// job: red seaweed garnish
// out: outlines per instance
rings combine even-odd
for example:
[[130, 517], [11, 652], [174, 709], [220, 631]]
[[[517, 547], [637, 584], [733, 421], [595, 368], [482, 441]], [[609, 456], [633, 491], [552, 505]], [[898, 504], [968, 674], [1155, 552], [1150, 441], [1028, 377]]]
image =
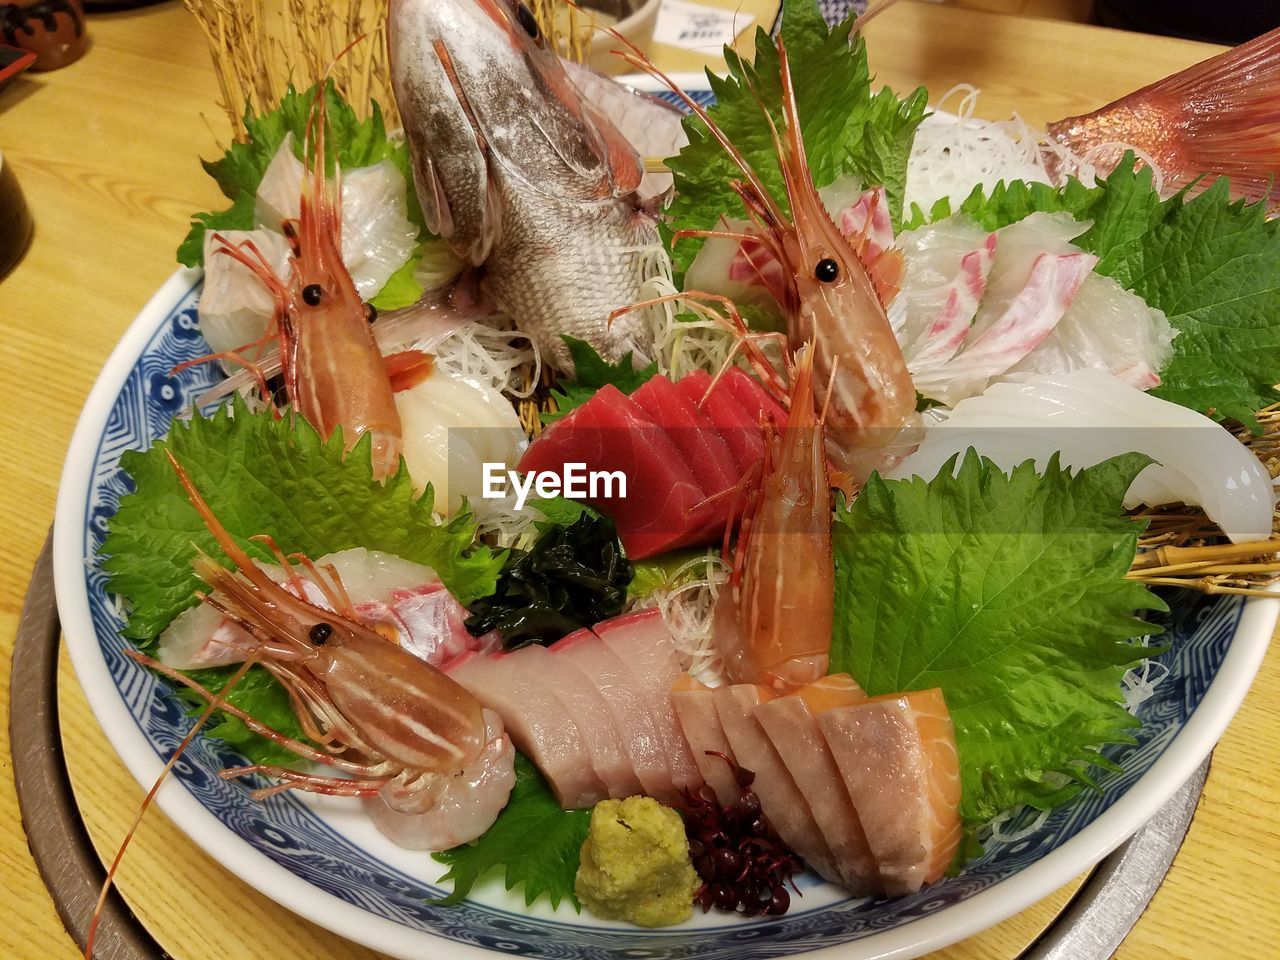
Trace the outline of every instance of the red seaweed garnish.
[[722, 753], [707, 751], [728, 764], [741, 791], [739, 799], [729, 808], [722, 806], [707, 786], [695, 792], [683, 790], [683, 802], [676, 807], [682, 815], [694, 866], [703, 884], [694, 894], [694, 901], [707, 913], [713, 908], [746, 916], [781, 915], [789, 909], [791, 901], [788, 885], [800, 895], [792, 877], [804, 868], [800, 858], [781, 843], [762, 810], [759, 799], [751, 789], [755, 775]]

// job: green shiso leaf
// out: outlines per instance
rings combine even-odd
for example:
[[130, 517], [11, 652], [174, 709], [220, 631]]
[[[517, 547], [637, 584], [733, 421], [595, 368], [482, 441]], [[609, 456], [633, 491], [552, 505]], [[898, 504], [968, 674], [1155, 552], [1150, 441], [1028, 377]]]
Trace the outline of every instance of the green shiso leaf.
[[1065, 800], [1090, 781], [1089, 767], [1109, 764], [1099, 751], [1108, 744], [1129, 744], [1138, 721], [1122, 707], [1121, 679], [1128, 668], [1156, 652], [1134, 641], [1159, 629], [1140, 618], [1139, 611], [1167, 609], [1160, 598], [1127, 576], [1143, 525], [1124, 515], [1123, 496], [1133, 478], [1152, 461], [1140, 454], [1126, 454], [1073, 474], [1052, 460], [1041, 475], [1029, 461], [1007, 475], [970, 449], [956, 473], [954, 459], [933, 479], [883, 481], [876, 475], [835, 525], [836, 610], [831, 669], [850, 672], [871, 695], [941, 687], [954, 722], [963, 783], [961, 815], [971, 829], [1005, 810], [1025, 804], [1044, 809]]
[[563, 811], [535, 765], [518, 752], [515, 759], [516, 781], [509, 802], [491, 827], [475, 842], [431, 855], [450, 868], [441, 880], [454, 882], [451, 894], [436, 902], [443, 905], [457, 904], [467, 897], [477, 881], [492, 870], [502, 869], [507, 890], [523, 884], [526, 906], [546, 895], [553, 909], [566, 899], [580, 912], [580, 904], [573, 889], [580, 860], [580, 850], [587, 837], [590, 824], [590, 810]]
[[171, 451], [224, 526], [249, 554], [270, 561], [271, 553], [248, 537], [267, 533], [288, 552], [300, 551], [312, 557], [353, 547], [381, 550], [432, 567], [463, 605], [492, 593], [505, 556], [475, 542], [475, 522], [465, 510], [443, 523], [434, 519], [432, 490], [416, 495], [404, 466], [383, 484], [373, 479], [368, 435], [345, 456], [340, 432], [326, 442], [301, 417], [251, 414], [238, 396], [232, 408], [222, 407], [210, 417], [175, 420], [169, 436], [146, 452], [128, 451], [120, 461], [136, 489], [122, 500], [102, 549], [110, 589], [129, 601], [132, 613], [124, 634], [148, 646], [178, 612], [193, 604], [201, 582], [190, 565], [198, 547], [216, 558], [222, 554], [182, 489], [164, 451]]
[[[814, 0], [788, 0], [783, 5], [781, 35], [786, 46], [793, 79], [802, 134], [815, 186], [823, 187], [844, 176], [854, 176], [863, 186], [884, 185], [894, 219], [901, 217], [908, 157], [915, 131], [926, 112], [927, 92], [921, 87], [903, 101], [887, 88], [873, 92], [864, 42], [860, 36], [850, 43], [851, 19], [829, 31]], [[762, 28], [756, 33], [754, 62], [748, 63], [727, 47], [725, 53], [729, 74], [725, 79], [708, 72], [708, 79], [717, 101], [708, 113], [743, 156], [785, 211], [789, 206], [764, 104], [768, 104], [776, 128], [783, 129], [781, 78], [777, 45]], [[702, 230], [713, 228], [722, 216], [745, 218], [745, 209], [730, 184], [744, 175], [696, 116], [684, 120], [690, 143], [668, 162], [674, 175], [676, 194], [667, 210], [667, 234], [681, 229]], [[685, 238], [674, 246], [673, 257], [678, 272], [687, 270], [703, 241]]]
[[[255, 195], [269, 164], [288, 134], [293, 133], [295, 151], [301, 159], [308, 119], [315, 101], [316, 86], [300, 92], [290, 86], [277, 109], [258, 117], [245, 110], [246, 142], [234, 142], [222, 158], [201, 163], [233, 205], [229, 210], [194, 214], [189, 232], [178, 249], [178, 261], [188, 267], [202, 266], [204, 237], [208, 229], [252, 229]], [[407, 144], [389, 139], [379, 104], [373, 102], [370, 116], [362, 122], [330, 81], [325, 88], [327, 118], [326, 141], [326, 164], [331, 169], [335, 161], [347, 170], [391, 160], [407, 179], [409, 219], [423, 229], [410, 171]]]
[[615, 363], [606, 362], [590, 344], [568, 335], [563, 335], [574, 363], [575, 379], [558, 381], [552, 393], [557, 406], [557, 411], [542, 413], [543, 423], [550, 423], [561, 418], [587, 401], [604, 385], [613, 385], [626, 395], [632, 393], [659, 372], [656, 361], [641, 369], [635, 368], [630, 350]]
[[[226, 701], [282, 734], [296, 740], [307, 742], [286, 690], [270, 673], [259, 665], [250, 668], [227, 696]], [[298, 756], [288, 749], [252, 731], [240, 719], [219, 711], [207, 723], [203, 730], [205, 734], [224, 740], [247, 757], [251, 763], [267, 765], [290, 765], [299, 762]], [[183, 671], [190, 677], [215, 693], [221, 692], [237, 671], [238, 666]], [[190, 715], [199, 715], [208, 704], [190, 689], [178, 687], [178, 695], [187, 704]]]
[[[1065, 212], [1092, 225], [1075, 243], [1101, 258], [1096, 268], [1165, 313], [1176, 332], [1173, 354], [1152, 394], [1212, 416], [1234, 418], [1257, 430], [1254, 412], [1280, 398], [1273, 386], [1280, 381], [1280, 221], [1267, 220], [1265, 204], [1230, 200], [1228, 180], [1221, 179], [1190, 200], [1184, 192], [1162, 202], [1154, 189], [1150, 169], [1138, 169], [1133, 154], [1128, 154], [1111, 175], [1091, 189], [1074, 180], [1058, 191], [1042, 184], [1002, 183], [987, 192], [978, 187], [958, 210], [992, 231], [1038, 212]], [[930, 220], [952, 213], [944, 201], [931, 210]], [[918, 226], [927, 219], [917, 208], [912, 222]]]

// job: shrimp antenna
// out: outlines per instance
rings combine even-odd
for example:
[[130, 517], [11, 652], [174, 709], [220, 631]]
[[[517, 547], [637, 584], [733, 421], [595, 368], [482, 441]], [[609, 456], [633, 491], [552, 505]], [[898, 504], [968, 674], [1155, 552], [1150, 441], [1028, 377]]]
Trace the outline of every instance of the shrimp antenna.
[[868, 8], [864, 13], [859, 16], [855, 17], [853, 24], [853, 31], [859, 32], [873, 19], [895, 4], [898, 0], [884, 0], [874, 6]]
[[632, 66], [648, 74], [661, 82], [677, 97], [704, 123], [711, 134], [739, 168], [752, 187], [759, 195], [771, 218], [778, 223], [785, 222], [785, 215], [772, 197], [755, 170], [746, 158], [721, 130], [706, 110], [692, 98], [648, 57], [641, 48], [614, 28], [607, 28], [607, 32], [627, 49], [610, 51]]
[[217, 709], [225, 704], [225, 699], [256, 662], [257, 653], [251, 653], [224, 687], [210, 698], [206, 707], [164, 766], [144, 798], [108, 869], [88, 928], [83, 956], [87, 960], [91, 960], [97, 932], [107, 897], [112, 887], [115, 876], [125, 853], [159, 790], [173, 768], [199, 732]]

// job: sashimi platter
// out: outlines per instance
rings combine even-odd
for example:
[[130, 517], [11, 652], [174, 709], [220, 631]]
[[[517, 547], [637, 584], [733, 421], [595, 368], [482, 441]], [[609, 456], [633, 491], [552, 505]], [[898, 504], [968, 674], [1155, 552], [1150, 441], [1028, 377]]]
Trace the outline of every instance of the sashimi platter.
[[618, 80], [581, 64], [583, 9], [511, 0], [395, 0], [387, 8], [341, 2], [273, 49], [287, 83], [235, 52], [251, 10], [189, 0], [210, 38], [233, 136], [205, 169], [226, 196], [225, 209], [194, 213], [177, 272], [125, 336], [89, 400], [63, 479], [55, 543], [60, 610], [78, 675], [111, 741], [171, 818], [234, 873], [300, 914], [394, 957], [736, 958], [821, 953], [844, 958], [917, 956], [1012, 915], [1086, 869], [1146, 821], [1205, 758], [1246, 692], [1276, 621], [1280, 415], [1280, 30], [1083, 115], [1048, 124], [982, 120], [978, 90], [881, 89], [869, 74], [863, 16], [830, 24], [814, 0], [785, 0], [779, 26], [714, 77], [669, 76], [617, 29]]

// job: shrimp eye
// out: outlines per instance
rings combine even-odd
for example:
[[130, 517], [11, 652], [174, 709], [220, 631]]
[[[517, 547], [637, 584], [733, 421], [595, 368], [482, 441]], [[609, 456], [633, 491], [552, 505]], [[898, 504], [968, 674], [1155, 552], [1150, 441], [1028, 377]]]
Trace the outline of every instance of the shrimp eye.
[[302, 289], [302, 296], [305, 303], [311, 306], [317, 306], [321, 301], [323, 294], [323, 288], [318, 284], [309, 284]]
[[317, 645], [323, 645], [333, 633], [333, 629], [331, 625], [325, 622], [318, 622], [311, 627], [309, 631], [309, 637], [312, 642]]
[[517, 18], [521, 26], [531, 39], [537, 40], [539, 38], [540, 30], [538, 23], [533, 13], [525, 3], [520, 3], [517, 8]]
[[372, 303], [367, 303], [365, 306], [367, 323], [373, 324], [377, 320], [378, 314], [377, 308]]
[[840, 272], [838, 263], [833, 258], [823, 258], [816, 265], [814, 272], [815, 279], [823, 283], [832, 283], [838, 279]]

